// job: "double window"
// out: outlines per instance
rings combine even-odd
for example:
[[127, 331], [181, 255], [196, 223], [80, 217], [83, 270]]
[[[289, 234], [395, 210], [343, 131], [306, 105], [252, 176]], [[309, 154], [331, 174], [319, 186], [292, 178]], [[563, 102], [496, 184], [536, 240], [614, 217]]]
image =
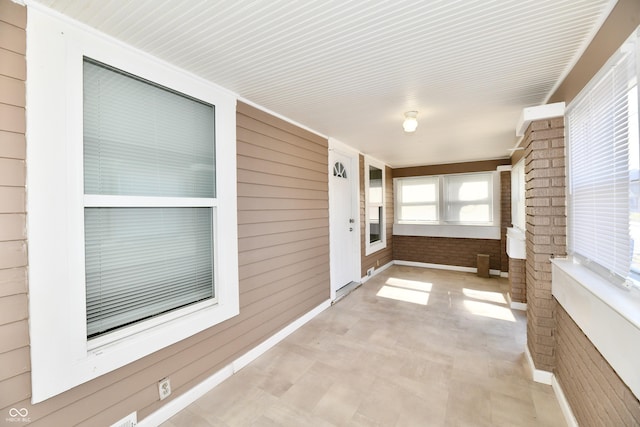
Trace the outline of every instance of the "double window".
[[30, 20], [33, 27], [27, 42], [29, 118], [28, 125], [29, 239], [31, 375], [33, 403], [41, 401], [149, 355], [233, 317], [239, 313], [236, 171], [235, 96], [215, 85], [140, 52], [33, 9]]
[[395, 179], [396, 209], [396, 223], [401, 224], [447, 224], [470, 225], [493, 225], [494, 212], [494, 172], [489, 172], [458, 174], [432, 176], [425, 176]]
[[182, 307], [202, 301], [215, 301], [214, 258], [214, 219], [216, 207], [214, 133], [215, 114], [214, 106], [143, 80], [122, 71], [85, 58], [83, 70], [83, 119], [85, 260], [87, 327], [88, 337], [95, 337]]
[[568, 225], [569, 251], [586, 265], [615, 282], [630, 285], [640, 280], [640, 183], [639, 179], [640, 161], [638, 113], [638, 59], [640, 55], [638, 37], [635, 33], [622, 46], [568, 107], [566, 115], [567, 129], [569, 190], [568, 201]]

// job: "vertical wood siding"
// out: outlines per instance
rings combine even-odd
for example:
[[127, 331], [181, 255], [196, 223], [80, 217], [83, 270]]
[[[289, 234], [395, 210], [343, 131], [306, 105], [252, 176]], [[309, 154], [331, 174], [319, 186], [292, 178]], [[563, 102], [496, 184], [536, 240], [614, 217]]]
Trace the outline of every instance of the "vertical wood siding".
[[0, 0], [0, 409], [0, 423], [4, 422], [13, 404], [30, 396], [30, 374], [26, 269], [27, 261], [25, 220], [26, 222], [25, 197], [25, 138], [26, 20], [26, 8], [6, 0]]

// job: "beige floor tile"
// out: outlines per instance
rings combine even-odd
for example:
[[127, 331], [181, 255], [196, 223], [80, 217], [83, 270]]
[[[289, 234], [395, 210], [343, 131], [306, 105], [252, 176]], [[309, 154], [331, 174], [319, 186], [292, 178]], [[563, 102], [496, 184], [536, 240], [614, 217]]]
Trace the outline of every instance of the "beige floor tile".
[[326, 420], [331, 423], [338, 426], [348, 425], [351, 420], [358, 409], [362, 401], [362, 393], [346, 384], [340, 383], [335, 383], [330, 387], [317, 404], [313, 410], [314, 415]]
[[[532, 382], [523, 354], [526, 337], [526, 313], [510, 310], [506, 302], [507, 280], [498, 278], [482, 279], [473, 274], [402, 266], [394, 266], [377, 275], [288, 337], [242, 370], [165, 423], [164, 427], [189, 426], [213, 427], [276, 426], [321, 426], [565, 426], [562, 414], [550, 387]], [[423, 303], [428, 292], [427, 305], [392, 299], [389, 293], [378, 294], [385, 285], [422, 291], [419, 295]]]
[[516, 427], [520, 426], [525, 427], [538, 425], [537, 414], [531, 398], [525, 400], [521, 400], [513, 396], [500, 393], [491, 392], [491, 416], [492, 424], [496, 426], [512, 427]]
[[357, 410], [355, 415], [356, 419], [371, 420], [383, 426], [394, 426], [399, 417], [401, 410], [402, 397], [399, 392], [399, 388], [385, 379], [378, 378], [372, 385], [369, 391], [362, 397], [362, 401]]
[[454, 380], [450, 386], [446, 410], [446, 425], [459, 426], [492, 426], [491, 413], [491, 406], [490, 393], [489, 389], [480, 385]]

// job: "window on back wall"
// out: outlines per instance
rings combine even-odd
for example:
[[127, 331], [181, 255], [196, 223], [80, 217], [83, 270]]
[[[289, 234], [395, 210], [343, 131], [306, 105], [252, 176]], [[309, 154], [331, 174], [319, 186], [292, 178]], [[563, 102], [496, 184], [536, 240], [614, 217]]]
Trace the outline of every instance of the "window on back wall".
[[425, 222], [434, 223], [439, 220], [439, 210], [438, 206], [439, 194], [439, 178], [430, 176], [428, 177], [404, 178], [395, 180], [396, 184], [396, 200], [397, 211], [396, 216], [400, 222], [411, 223], [416, 223]]
[[569, 188], [568, 207], [568, 226], [569, 250], [578, 260], [615, 282], [630, 285], [640, 280], [640, 195], [639, 172], [640, 166], [638, 116], [638, 60], [640, 53], [637, 34], [633, 34], [568, 107], [566, 114]]
[[396, 189], [396, 222], [400, 224], [431, 224], [476, 225], [492, 225], [494, 214], [494, 173], [490, 172], [401, 178], [394, 179]]

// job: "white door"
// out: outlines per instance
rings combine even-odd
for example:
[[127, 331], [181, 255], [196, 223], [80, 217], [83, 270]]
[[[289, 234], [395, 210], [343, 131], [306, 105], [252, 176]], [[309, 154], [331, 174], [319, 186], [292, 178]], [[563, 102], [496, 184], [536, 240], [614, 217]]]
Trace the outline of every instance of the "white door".
[[330, 240], [331, 284], [332, 298], [335, 298], [335, 291], [348, 284], [358, 279], [356, 272], [358, 268], [356, 262], [358, 253], [357, 252], [358, 221], [355, 215], [354, 200], [355, 184], [358, 180], [354, 180], [354, 158], [333, 150], [329, 156], [330, 164], [329, 178], [330, 186]]

